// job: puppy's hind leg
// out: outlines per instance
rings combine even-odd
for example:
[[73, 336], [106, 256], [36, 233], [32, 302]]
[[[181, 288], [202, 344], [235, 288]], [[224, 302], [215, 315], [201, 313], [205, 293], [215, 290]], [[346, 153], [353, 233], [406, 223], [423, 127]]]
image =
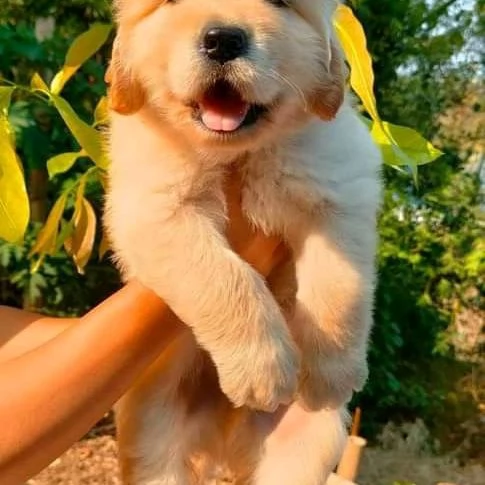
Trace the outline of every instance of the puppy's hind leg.
[[[343, 410], [323, 410], [316, 412], [309, 412], [305, 410], [298, 404], [293, 404], [278, 422], [274, 423], [265, 440], [262, 457], [255, 474], [254, 485], [325, 485], [328, 477], [337, 464], [342, 452], [346, 437], [345, 423], [346, 415]], [[264, 427], [267, 416], [255, 418], [262, 421], [258, 424]]]
[[166, 351], [138, 381], [133, 388], [115, 405], [120, 464], [123, 485], [191, 485], [192, 481], [187, 463], [188, 452], [194, 439], [193, 424], [188, 415], [186, 403], [179, 392], [181, 385], [193, 366], [198, 351], [191, 335], [187, 332], [174, 341]]
[[186, 441], [190, 438], [183, 425], [184, 416], [172, 402], [153, 411], [153, 415], [158, 410], [157, 420], [150, 420], [151, 424], [136, 422], [140, 430], [135, 436], [135, 440], [131, 441], [126, 435], [132, 425], [128, 423], [121, 423], [120, 430], [118, 436], [120, 447], [120, 465], [123, 485], [191, 485], [188, 468], [185, 459], [187, 455], [186, 449], [187, 445]]

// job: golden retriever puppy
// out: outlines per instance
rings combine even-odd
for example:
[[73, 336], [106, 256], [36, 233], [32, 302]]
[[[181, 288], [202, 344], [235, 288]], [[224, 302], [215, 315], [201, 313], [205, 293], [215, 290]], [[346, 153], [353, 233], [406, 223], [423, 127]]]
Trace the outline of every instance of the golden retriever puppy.
[[[322, 485], [337, 461], [344, 436], [344, 405], [367, 378], [366, 349], [372, 320], [376, 218], [380, 197], [380, 154], [347, 97], [345, 65], [332, 28], [334, 0], [116, 0], [118, 28], [109, 75], [112, 113], [110, 135], [111, 168], [105, 220], [124, 278], [136, 277], [159, 294], [190, 329], [118, 405], [117, 414], [125, 484], [141, 485], [173, 485], [233, 483], [240, 485]], [[222, 187], [229, 171], [237, 168], [243, 180], [243, 213], [259, 230], [282, 236], [292, 250], [295, 285], [294, 302], [282, 309], [261, 276], [232, 251], [225, 237], [227, 206]], [[281, 271], [278, 287], [289, 287], [288, 271]]]

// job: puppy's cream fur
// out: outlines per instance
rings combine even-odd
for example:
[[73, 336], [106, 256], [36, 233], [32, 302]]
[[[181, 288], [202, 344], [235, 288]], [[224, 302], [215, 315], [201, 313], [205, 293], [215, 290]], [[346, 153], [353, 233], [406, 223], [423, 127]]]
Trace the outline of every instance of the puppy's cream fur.
[[[160, 0], [116, 1], [119, 27], [109, 74], [112, 109], [110, 143], [112, 162], [105, 220], [124, 278], [136, 277], [158, 293], [193, 332], [183, 334], [118, 405], [117, 414], [124, 479], [127, 485], [220, 484], [225, 477], [238, 485], [322, 485], [336, 462], [344, 439], [343, 406], [366, 379], [366, 347], [372, 320], [376, 218], [380, 197], [380, 154], [345, 94], [345, 69], [330, 21], [336, 4], [331, 0], [292, 0], [290, 8], [276, 7], [266, 0], [182, 0], [173, 3]], [[235, 86], [248, 102], [269, 106], [269, 113], [255, 125], [228, 136], [211, 133], [193, 119], [193, 105], [217, 74], [196, 48], [201, 30], [214, 21], [240, 26], [250, 33], [251, 47], [247, 56], [236, 59], [217, 73]], [[243, 180], [243, 210], [248, 219], [264, 232], [282, 235], [293, 251], [293, 263], [274, 276], [275, 300], [261, 276], [231, 250], [225, 237], [226, 209], [223, 186], [228, 169], [238, 168]], [[262, 414], [254, 409], [272, 411], [279, 405], [294, 402], [284, 416]], [[297, 287], [292, 297], [278, 295], [276, 288], [287, 290], [294, 279]]]

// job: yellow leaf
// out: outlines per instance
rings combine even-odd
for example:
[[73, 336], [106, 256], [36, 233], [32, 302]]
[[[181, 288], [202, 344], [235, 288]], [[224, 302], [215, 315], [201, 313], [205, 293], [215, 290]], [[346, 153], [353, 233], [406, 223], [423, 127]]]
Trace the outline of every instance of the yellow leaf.
[[0, 87], [0, 238], [12, 243], [20, 242], [23, 238], [30, 218], [30, 207], [22, 167], [16, 153], [13, 143], [13, 138], [7, 118], [10, 101], [14, 88], [12, 87]]
[[104, 149], [103, 140], [101, 133], [80, 119], [68, 102], [60, 96], [54, 94], [50, 94], [50, 98], [59, 112], [61, 116], [75, 138], [87, 154], [99, 168], [106, 169], [108, 166], [108, 159]]
[[46, 92], [50, 91], [47, 85], [40, 75], [36, 72], [33, 76], [31, 80], [31, 88], [34, 89]]
[[72, 235], [74, 229], [72, 221], [69, 221], [61, 220], [60, 230], [59, 231], [56, 243], [56, 253], [60, 251], [64, 245], [66, 240]]
[[0, 118], [7, 119], [8, 115], [8, 110], [10, 105], [11, 97], [15, 88], [16, 87], [10, 86], [0, 86]]
[[379, 146], [382, 152], [385, 163], [396, 166], [405, 165], [412, 166], [427, 164], [439, 158], [444, 153], [434, 147], [430, 142], [425, 139], [416, 131], [410, 128], [385, 122], [374, 123], [371, 132], [374, 140]]
[[374, 75], [371, 56], [368, 51], [366, 37], [362, 26], [349, 7], [339, 4], [334, 20], [334, 25], [351, 70], [350, 84], [360, 98], [365, 109], [374, 122], [364, 117], [361, 117], [371, 131], [374, 141], [380, 146], [385, 163], [396, 167], [404, 165], [408, 165], [415, 179], [417, 175], [417, 165], [431, 162], [443, 154], [414, 130], [382, 121], [379, 115], [374, 94]]
[[94, 118], [94, 126], [102, 125], [108, 123], [109, 117], [109, 109], [108, 98], [104, 95], [99, 101], [95, 109]]
[[50, 87], [50, 91], [54, 94], [60, 94], [64, 86], [71, 77], [75, 74], [76, 71], [77, 70], [71, 67], [65, 66], [60, 70], [62, 71], [57, 72], [51, 82]]
[[45, 259], [45, 255], [41, 255], [37, 260], [32, 260], [30, 265], [31, 269], [30, 270], [32, 274], [34, 274], [38, 272], [43, 263]]
[[66, 172], [72, 168], [72, 167], [79, 158], [87, 154], [82, 150], [78, 152], [69, 152], [57, 155], [51, 158], [47, 162], [47, 167], [50, 179], [57, 175]]
[[[0, 122], [3, 123], [2, 128], [3, 132], [7, 134], [7, 139], [15, 152], [15, 137], [14, 130], [11, 128], [8, 117], [9, 115], [9, 109], [12, 95], [15, 89], [15, 86], [0, 86]], [[18, 161], [20, 168], [21, 166], [20, 160]]]
[[55, 94], [59, 94], [67, 82], [77, 71], [84, 62], [97, 52], [106, 41], [113, 27], [108, 24], [95, 23], [90, 28], [75, 39], [67, 53], [63, 68], [54, 77], [51, 84], [51, 91]]
[[353, 89], [359, 96], [366, 110], [375, 122], [379, 120], [374, 91], [374, 76], [371, 57], [367, 49], [367, 43], [365, 33], [362, 26], [349, 7], [340, 4], [335, 15], [334, 23], [340, 42], [350, 65], [351, 73], [350, 83]]
[[82, 208], [82, 201], [84, 197], [85, 193], [85, 186], [86, 188], [88, 173], [84, 173], [80, 178], [78, 182], [79, 185], [77, 191], [75, 203], [74, 208], [74, 212], [71, 219], [71, 224], [74, 225], [75, 221], [79, 214]]
[[22, 169], [19, 164], [14, 148], [11, 144], [10, 135], [5, 126], [6, 122], [0, 119], [0, 238], [12, 243], [18, 242], [22, 240], [28, 225], [30, 214], [30, 207]]
[[66, 57], [65, 65], [72, 66], [77, 66], [81, 65], [89, 58], [97, 52], [106, 41], [113, 28], [112, 24], [94, 23], [88, 30], [78, 36], [74, 41], [68, 51]]
[[31, 257], [34, 254], [47, 255], [45, 254], [52, 255], [56, 253], [56, 243], [59, 230], [59, 226], [65, 209], [68, 193], [66, 192], [58, 198], [51, 211], [46, 222], [40, 232], [35, 243], [30, 252]]
[[94, 245], [96, 229], [96, 216], [94, 210], [89, 202], [83, 196], [79, 208], [76, 208], [74, 219], [74, 226], [72, 234], [65, 242], [66, 250], [71, 254], [73, 258], [79, 273], [84, 274], [84, 269], [90, 258]]

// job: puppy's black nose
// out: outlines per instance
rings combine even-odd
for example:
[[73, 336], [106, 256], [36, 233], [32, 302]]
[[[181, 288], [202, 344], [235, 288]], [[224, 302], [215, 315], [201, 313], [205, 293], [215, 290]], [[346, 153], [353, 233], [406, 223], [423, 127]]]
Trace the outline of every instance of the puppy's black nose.
[[243, 56], [247, 53], [249, 46], [249, 41], [247, 33], [244, 30], [237, 27], [213, 27], [208, 30], [203, 37], [202, 42], [202, 50], [210, 59], [218, 62], [224, 64], [239, 57]]

